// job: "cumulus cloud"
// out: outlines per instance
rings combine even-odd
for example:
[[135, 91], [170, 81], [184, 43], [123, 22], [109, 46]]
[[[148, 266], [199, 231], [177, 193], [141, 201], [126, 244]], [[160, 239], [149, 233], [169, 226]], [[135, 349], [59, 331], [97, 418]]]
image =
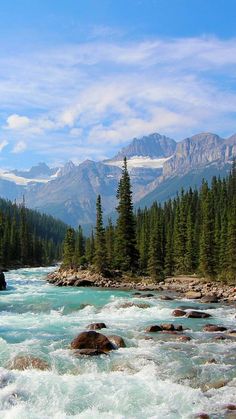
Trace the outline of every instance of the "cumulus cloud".
[[[138, 42], [113, 41], [109, 42], [93, 39], [86, 43], [74, 45], [61, 45], [53, 48], [28, 52], [12, 58], [0, 56], [0, 87], [1, 105], [5, 112], [9, 110], [7, 119], [2, 123], [2, 130], [11, 130], [11, 135], [17, 135], [14, 149], [23, 151], [26, 143], [32, 149], [41, 152], [50, 150], [69, 158], [76, 152], [83, 153], [77, 146], [82, 146], [86, 155], [90, 146], [94, 156], [104, 153], [102, 149], [105, 144], [108, 151], [136, 136], [140, 136], [155, 131], [170, 135], [177, 139], [201, 130], [212, 130], [221, 133], [233, 131], [235, 126], [236, 92], [235, 84], [236, 72], [236, 39], [222, 40], [212, 37], [201, 37], [180, 39], [155, 39]], [[6, 76], [1, 77], [3, 69]], [[98, 29], [106, 32], [106, 28]], [[18, 142], [19, 134], [22, 141]]]
[[23, 141], [18, 141], [13, 148], [12, 153], [16, 154], [21, 153], [26, 150], [27, 146], [25, 142]]
[[17, 114], [11, 114], [7, 119], [7, 128], [11, 130], [20, 130], [24, 129], [29, 126], [30, 122], [30, 120], [29, 118], [25, 116], [21, 116]]

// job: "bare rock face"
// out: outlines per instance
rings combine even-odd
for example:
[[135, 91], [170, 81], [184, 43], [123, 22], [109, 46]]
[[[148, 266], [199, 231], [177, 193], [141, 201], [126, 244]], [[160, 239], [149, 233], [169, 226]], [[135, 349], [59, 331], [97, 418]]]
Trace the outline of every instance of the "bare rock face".
[[86, 331], [88, 332], [83, 332], [78, 335], [71, 343], [71, 348], [74, 349], [90, 349], [95, 350], [99, 353], [101, 353], [108, 352], [116, 348], [114, 346], [104, 334], [98, 333], [94, 331]]
[[87, 329], [92, 330], [99, 330], [107, 327], [105, 323], [93, 323], [89, 325], [88, 324]]
[[30, 369], [49, 370], [49, 365], [43, 360], [32, 356], [26, 355], [28, 356], [18, 356], [16, 357], [9, 363], [8, 368], [11, 369], [23, 370]]

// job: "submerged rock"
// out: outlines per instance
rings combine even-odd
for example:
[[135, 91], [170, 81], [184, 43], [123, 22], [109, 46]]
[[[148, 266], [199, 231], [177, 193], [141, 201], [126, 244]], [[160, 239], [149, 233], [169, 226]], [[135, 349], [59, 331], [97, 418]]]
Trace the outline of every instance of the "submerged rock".
[[0, 291], [2, 290], [6, 290], [6, 285], [7, 285], [5, 280], [5, 276], [3, 272], [1, 270], [0, 272]]
[[208, 324], [204, 326], [203, 330], [209, 332], [222, 332], [227, 330], [227, 328], [222, 326], [219, 326], [211, 324]]
[[208, 414], [204, 413], [199, 413], [195, 415], [195, 418], [198, 419], [210, 419], [210, 416]]
[[183, 342], [187, 342], [191, 340], [191, 337], [184, 335], [182, 336], [181, 336], [177, 339]]
[[49, 365], [44, 360], [28, 355], [26, 356], [18, 356], [13, 359], [8, 365], [9, 370], [10, 369], [14, 369], [21, 370], [32, 369], [47, 370], [49, 369]]
[[80, 349], [75, 351], [74, 354], [76, 356], [96, 356], [104, 354], [107, 355], [107, 352], [106, 352], [99, 350], [95, 349], [91, 349], [85, 348], [87, 349]]
[[71, 343], [71, 348], [74, 349], [92, 349], [98, 351], [99, 353], [104, 352], [108, 352], [116, 348], [114, 346], [106, 336], [100, 333], [93, 331], [89, 331], [87, 332], [83, 332], [78, 335]]
[[173, 300], [173, 298], [167, 295], [162, 295], [160, 298], [160, 299], [165, 301], [169, 301]]
[[186, 313], [186, 317], [191, 318], [206, 318], [211, 317], [211, 315], [207, 313], [198, 311], [190, 311]]
[[92, 330], [99, 330], [105, 328], [107, 328], [106, 324], [101, 322], [102, 323], [93, 323], [87, 326], [87, 329]]

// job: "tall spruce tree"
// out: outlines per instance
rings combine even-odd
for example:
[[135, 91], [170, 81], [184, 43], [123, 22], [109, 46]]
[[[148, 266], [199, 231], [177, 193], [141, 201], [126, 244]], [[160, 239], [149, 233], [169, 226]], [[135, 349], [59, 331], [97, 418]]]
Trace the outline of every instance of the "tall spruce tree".
[[117, 208], [118, 216], [116, 228], [116, 236], [115, 245], [116, 263], [117, 267], [123, 271], [136, 271], [138, 264], [138, 254], [136, 242], [135, 221], [133, 212], [132, 195], [129, 173], [127, 167], [127, 160], [128, 159], [124, 158], [124, 163], [122, 171], [122, 175], [119, 184], [117, 192], [118, 205]]
[[68, 228], [66, 234], [63, 246], [63, 265], [66, 267], [72, 268], [74, 266], [75, 246], [75, 230], [72, 228]]
[[97, 198], [96, 209], [96, 220], [95, 241], [95, 252], [94, 263], [97, 271], [102, 273], [106, 270], [107, 266], [107, 259], [105, 234], [105, 230], [103, 224], [102, 208], [101, 201], [101, 197], [99, 194]]

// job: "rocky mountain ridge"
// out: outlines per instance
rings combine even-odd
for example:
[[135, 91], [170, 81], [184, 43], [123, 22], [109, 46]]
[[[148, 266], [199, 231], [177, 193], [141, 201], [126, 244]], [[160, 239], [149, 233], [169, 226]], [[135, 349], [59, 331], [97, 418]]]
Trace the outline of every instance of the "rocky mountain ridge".
[[[155, 198], [162, 202], [166, 199], [173, 197], [182, 186], [198, 186], [203, 176], [209, 179], [216, 174], [225, 174], [229, 170], [233, 157], [236, 157], [236, 134], [226, 139], [211, 133], [201, 133], [185, 139], [177, 143], [173, 140], [159, 134], [152, 134], [133, 141], [112, 159], [108, 161], [98, 162], [87, 160], [78, 165], [68, 162], [63, 168], [50, 169], [46, 164], [40, 164], [27, 171], [13, 171], [11, 175], [23, 179], [18, 175], [25, 176], [26, 183], [21, 185], [14, 183], [14, 179], [10, 181], [0, 177], [0, 193], [3, 197], [7, 194], [12, 199], [19, 199], [24, 193], [27, 206], [53, 215], [74, 226], [81, 225], [91, 225], [95, 219], [95, 204], [97, 195], [101, 193], [105, 218], [114, 211], [116, 204], [116, 194], [117, 186], [121, 173], [122, 162], [125, 155], [127, 156], [133, 191], [134, 202], [137, 207], [140, 203], [150, 205]], [[42, 181], [36, 180], [38, 176], [42, 176]], [[31, 181], [34, 175], [36, 181]]]

